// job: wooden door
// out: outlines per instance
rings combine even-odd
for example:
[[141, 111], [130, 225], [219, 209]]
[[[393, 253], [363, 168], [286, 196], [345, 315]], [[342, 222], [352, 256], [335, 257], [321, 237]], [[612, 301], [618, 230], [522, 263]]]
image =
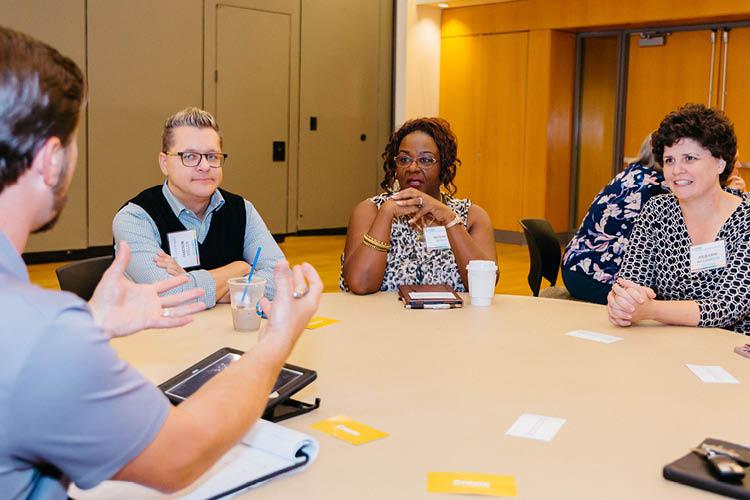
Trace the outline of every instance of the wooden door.
[[[686, 103], [700, 103], [711, 106], [710, 89], [712, 54], [714, 50], [711, 40], [711, 30], [676, 32], [668, 36], [664, 46], [639, 47], [639, 34], [630, 35], [624, 153], [626, 157], [636, 155], [644, 137], [656, 128], [667, 113]], [[714, 74], [714, 91], [718, 80]]]
[[290, 56], [292, 24], [289, 14], [218, 4], [216, 14], [216, 117], [222, 129], [224, 140], [224, 149], [230, 156], [224, 171], [224, 187], [250, 200], [261, 215], [272, 233], [287, 233], [287, 215], [290, 137]]
[[302, 43], [300, 87], [299, 209], [297, 230], [345, 227], [354, 206], [365, 198], [375, 194], [374, 188], [383, 177], [381, 154], [390, 134], [391, 86], [390, 74], [392, 26], [392, 2], [388, 0], [303, 0], [301, 37]]
[[[726, 51], [723, 55], [722, 66], [726, 63], [726, 71], [725, 84], [721, 87], [725, 89], [724, 100], [724, 110], [734, 125], [738, 141], [739, 157], [744, 166], [739, 171], [750, 189], [750, 113], [750, 68], [747, 63], [747, 58], [746, 54], [750, 53], [750, 28], [735, 28], [728, 32], [728, 42]], [[721, 106], [721, 96], [719, 96], [719, 106]]]
[[579, 224], [585, 216], [594, 197], [611, 180], [613, 172], [613, 156], [617, 94], [618, 36], [583, 38], [583, 50], [581, 86], [581, 100], [579, 120], [579, 153], [577, 182], [576, 217], [575, 226]]

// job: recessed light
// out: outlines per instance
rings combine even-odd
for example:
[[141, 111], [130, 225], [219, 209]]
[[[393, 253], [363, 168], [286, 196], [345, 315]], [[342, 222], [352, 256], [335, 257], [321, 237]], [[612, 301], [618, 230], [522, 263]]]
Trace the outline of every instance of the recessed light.
[[446, 3], [438, 3], [437, 6], [441, 8], [447, 8], [450, 6]]

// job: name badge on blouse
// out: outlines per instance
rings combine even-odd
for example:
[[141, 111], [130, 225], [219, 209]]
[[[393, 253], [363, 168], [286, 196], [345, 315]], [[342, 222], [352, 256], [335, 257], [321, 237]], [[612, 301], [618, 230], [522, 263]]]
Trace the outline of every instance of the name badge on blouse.
[[690, 251], [690, 266], [691, 272], [699, 272], [712, 269], [722, 268], [726, 266], [726, 254], [725, 241], [721, 240], [715, 242], [691, 246]]
[[435, 250], [450, 249], [450, 244], [445, 226], [430, 226], [423, 228], [425, 243], [428, 249]]
[[185, 230], [176, 232], [168, 233], [168, 238], [170, 254], [181, 267], [186, 268], [198, 266], [200, 263], [198, 248], [197, 235], [195, 230]]

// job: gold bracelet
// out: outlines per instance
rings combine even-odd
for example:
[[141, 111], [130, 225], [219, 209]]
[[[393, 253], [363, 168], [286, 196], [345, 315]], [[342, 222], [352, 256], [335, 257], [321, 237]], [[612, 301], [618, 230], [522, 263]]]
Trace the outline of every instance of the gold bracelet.
[[383, 251], [387, 251], [391, 248], [391, 244], [387, 243], [388, 242], [381, 241], [373, 237], [367, 233], [363, 233], [363, 242], [368, 243], [372, 246], [376, 247]]
[[363, 244], [366, 246], [379, 252], [387, 253], [388, 249], [379, 247], [371, 243], [365, 239], [363, 237]]

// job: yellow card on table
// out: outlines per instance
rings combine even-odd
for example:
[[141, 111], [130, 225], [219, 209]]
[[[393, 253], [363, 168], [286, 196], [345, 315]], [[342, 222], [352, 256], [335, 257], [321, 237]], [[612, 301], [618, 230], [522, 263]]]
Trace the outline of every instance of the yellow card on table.
[[439, 493], [472, 494], [490, 496], [505, 497], [516, 496], [517, 492], [515, 478], [510, 476], [464, 472], [429, 472], [428, 477], [427, 486], [428, 492]]
[[335, 323], [339, 322], [340, 320], [325, 317], [313, 316], [306, 327], [306, 329], [315, 329]]
[[356, 421], [344, 415], [339, 415], [317, 422], [311, 425], [315, 429], [352, 444], [357, 445], [365, 443], [388, 436], [388, 433], [380, 431], [365, 424]]

